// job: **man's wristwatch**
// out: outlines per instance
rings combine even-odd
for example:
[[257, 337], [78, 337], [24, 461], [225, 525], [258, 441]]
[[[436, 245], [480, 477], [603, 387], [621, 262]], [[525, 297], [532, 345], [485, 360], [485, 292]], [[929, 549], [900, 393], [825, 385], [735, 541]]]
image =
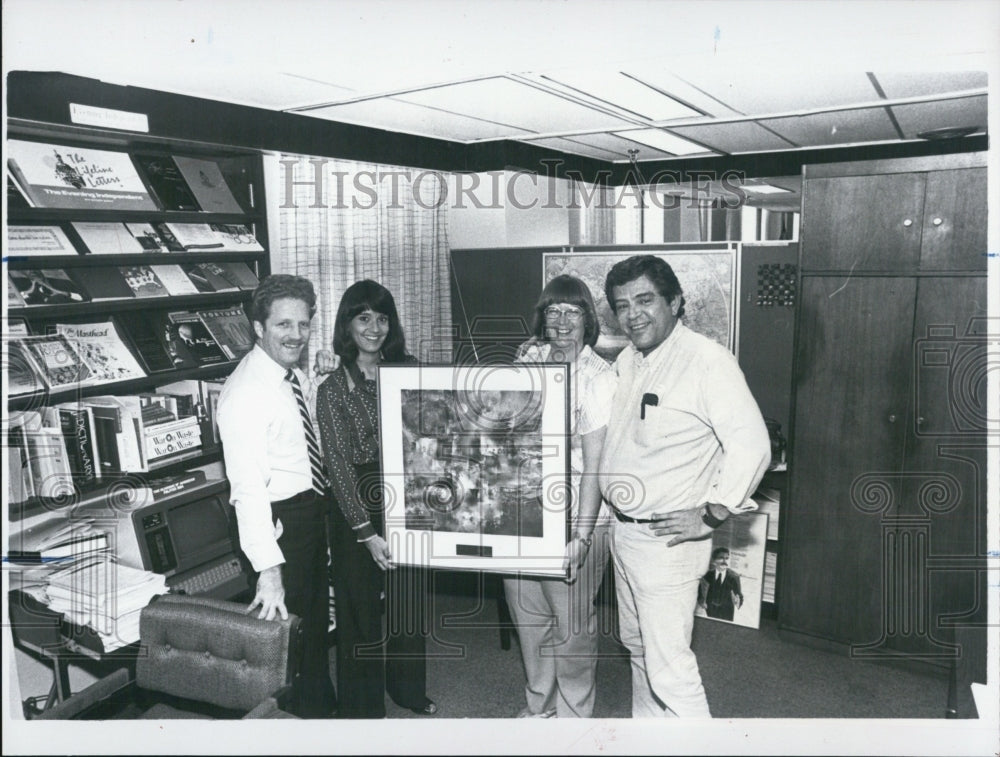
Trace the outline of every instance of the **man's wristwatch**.
[[725, 521], [716, 517], [712, 514], [708, 504], [706, 504], [701, 515], [701, 520], [708, 526], [713, 529], [720, 527]]

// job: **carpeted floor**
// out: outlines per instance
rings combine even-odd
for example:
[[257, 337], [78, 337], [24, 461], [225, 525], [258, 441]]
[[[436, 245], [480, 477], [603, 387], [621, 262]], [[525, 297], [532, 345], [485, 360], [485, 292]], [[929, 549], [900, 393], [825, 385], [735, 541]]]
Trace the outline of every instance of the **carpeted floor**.
[[[903, 670], [883, 663], [857, 660], [838, 654], [817, 650], [779, 638], [775, 621], [764, 619], [759, 630], [697, 618], [693, 642], [713, 716], [721, 718], [944, 718], [948, 683], [944, 676]], [[501, 650], [496, 601], [481, 587], [476, 574], [454, 575], [438, 581], [434, 599], [435, 631], [428, 645], [428, 695], [439, 704], [439, 718], [514, 718], [524, 705], [524, 678], [516, 636], [509, 650]], [[602, 603], [602, 630], [597, 678], [596, 718], [630, 718], [630, 670], [626, 651], [614, 640], [612, 606]], [[386, 697], [389, 718], [420, 718], [396, 706]]]

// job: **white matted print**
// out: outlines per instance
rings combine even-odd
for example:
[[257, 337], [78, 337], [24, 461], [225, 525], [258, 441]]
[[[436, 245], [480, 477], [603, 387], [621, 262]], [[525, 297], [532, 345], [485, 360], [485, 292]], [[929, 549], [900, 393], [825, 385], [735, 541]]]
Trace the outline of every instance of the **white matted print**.
[[670, 265], [678, 279], [685, 297], [685, 314], [682, 320], [688, 328], [712, 339], [735, 353], [736, 341], [736, 297], [738, 274], [738, 252], [736, 244], [727, 248], [663, 250], [635, 250], [599, 252], [545, 253], [543, 257], [543, 284], [562, 274], [573, 275], [586, 283], [594, 299], [600, 325], [600, 336], [593, 350], [611, 362], [629, 342], [603, 292], [607, 273], [615, 263], [637, 254], [651, 254], [664, 260]]
[[764, 575], [768, 515], [759, 513], [741, 513], [728, 518], [712, 535], [712, 556], [708, 570], [700, 582], [696, 615], [752, 628], [759, 628]]
[[431, 366], [380, 366], [379, 393], [386, 532], [394, 562], [418, 566], [564, 576], [562, 564], [566, 542], [569, 498], [567, 366], [552, 364], [519, 364], [513, 365]]

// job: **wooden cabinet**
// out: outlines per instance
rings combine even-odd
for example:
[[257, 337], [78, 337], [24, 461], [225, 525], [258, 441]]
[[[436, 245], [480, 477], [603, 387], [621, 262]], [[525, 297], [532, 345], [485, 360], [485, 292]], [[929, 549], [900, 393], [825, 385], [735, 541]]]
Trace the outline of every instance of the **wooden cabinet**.
[[804, 179], [800, 268], [801, 294], [796, 337], [789, 461], [790, 483], [782, 550], [780, 628], [849, 648], [854, 656], [917, 658], [947, 666], [958, 657], [952, 645], [958, 628], [970, 629], [985, 603], [987, 300], [985, 167], [981, 154], [951, 157], [807, 167]]

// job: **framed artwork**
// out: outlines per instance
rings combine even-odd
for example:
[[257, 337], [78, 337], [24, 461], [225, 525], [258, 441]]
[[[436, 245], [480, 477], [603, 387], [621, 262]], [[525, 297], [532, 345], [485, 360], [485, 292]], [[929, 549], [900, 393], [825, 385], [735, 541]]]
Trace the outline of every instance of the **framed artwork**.
[[700, 582], [696, 615], [752, 628], [759, 628], [765, 571], [765, 556], [769, 515], [751, 512], [732, 515], [712, 534], [712, 555], [709, 567]]
[[605, 276], [615, 263], [637, 254], [653, 254], [669, 263], [680, 283], [685, 299], [685, 314], [682, 319], [687, 327], [712, 339], [735, 353], [738, 342], [736, 333], [737, 313], [738, 247], [734, 244], [720, 248], [717, 244], [707, 249], [673, 249], [669, 250], [641, 249], [618, 251], [555, 252], [543, 254], [543, 285], [558, 275], [567, 274], [575, 276], [586, 283], [594, 299], [600, 325], [600, 335], [594, 350], [607, 360], [613, 361], [628, 342], [604, 293]]
[[524, 364], [508, 365], [432, 366], [380, 366], [379, 372], [382, 466], [384, 485], [386, 537], [396, 563], [418, 566], [563, 576], [562, 559], [568, 536], [569, 489], [568, 374], [565, 364]]

